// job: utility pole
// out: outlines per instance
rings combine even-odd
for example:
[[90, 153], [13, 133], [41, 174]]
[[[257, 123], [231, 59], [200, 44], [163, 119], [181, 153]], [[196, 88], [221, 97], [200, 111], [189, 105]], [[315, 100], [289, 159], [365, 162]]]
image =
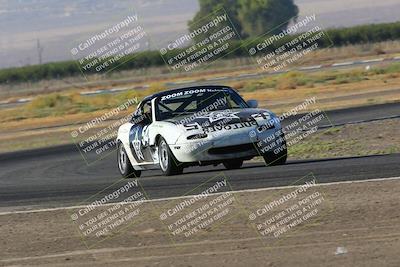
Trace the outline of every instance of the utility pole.
[[43, 48], [40, 43], [40, 41], [41, 40], [37, 39], [37, 49], [38, 55], [39, 65], [43, 64], [42, 63], [42, 58]]

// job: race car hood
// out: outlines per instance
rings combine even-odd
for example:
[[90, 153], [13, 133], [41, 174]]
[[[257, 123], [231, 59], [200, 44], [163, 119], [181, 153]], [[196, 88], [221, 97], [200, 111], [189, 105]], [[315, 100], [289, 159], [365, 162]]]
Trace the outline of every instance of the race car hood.
[[189, 115], [179, 116], [165, 121], [178, 125], [182, 125], [186, 128], [189, 128], [194, 125], [197, 125], [201, 127], [210, 127], [218, 125], [227, 125], [240, 123], [247, 122], [252, 122], [259, 125], [275, 117], [276, 117], [273, 113], [267, 110], [261, 109], [248, 108], [244, 109], [236, 109], [205, 112], [194, 113]]

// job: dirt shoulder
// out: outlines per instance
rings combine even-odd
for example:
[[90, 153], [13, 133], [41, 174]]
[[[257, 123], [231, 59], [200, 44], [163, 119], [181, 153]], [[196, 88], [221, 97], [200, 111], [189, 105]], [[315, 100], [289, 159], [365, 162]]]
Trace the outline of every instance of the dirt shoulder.
[[[103, 241], [92, 246], [86, 247], [90, 240], [78, 234], [79, 230], [69, 217], [74, 210], [62, 210], [32, 213], [0, 215], [0, 232], [2, 236], [0, 255], [0, 266], [32, 265], [51, 266], [61, 265], [72, 266], [108, 266], [115, 263], [121, 266], [205, 266], [259, 266], [261, 262], [265, 266], [399, 266], [398, 252], [400, 245], [400, 212], [398, 208], [400, 184], [400, 180], [385, 180], [309, 187], [305, 194], [287, 202], [287, 206], [278, 206], [264, 217], [260, 216], [253, 221], [249, 219], [252, 213], [256, 213], [271, 202], [293, 192], [294, 188], [266, 190], [232, 194], [234, 201], [224, 206], [229, 210], [229, 214], [221, 220], [202, 229], [191, 236], [172, 235], [167, 222], [159, 219], [159, 214], [168, 207], [173, 207], [177, 200], [169, 201], [145, 202], [140, 207], [141, 215], [129, 223], [119, 235], [113, 232], [100, 237]], [[257, 223], [271, 218], [297, 201], [317, 193], [324, 199], [321, 203], [311, 208], [318, 208], [317, 213], [278, 236], [275, 233], [261, 236]], [[209, 200], [203, 199], [197, 203], [201, 205]]]

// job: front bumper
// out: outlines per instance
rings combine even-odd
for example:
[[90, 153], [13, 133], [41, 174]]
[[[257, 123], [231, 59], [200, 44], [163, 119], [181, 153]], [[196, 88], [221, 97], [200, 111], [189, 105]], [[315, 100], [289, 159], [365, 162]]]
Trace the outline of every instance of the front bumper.
[[216, 134], [209, 135], [207, 138], [193, 140], [181, 139], [176, 144], [170, 145], [170, 147], [176, 159], [180, 162], [185, 163], [217, 161], [220, 161], [239, 158], [251, 158], [256, 156], [260, 156], [267, 151], [260, 149], [259, 143], [269, 136], [274, 135], [281, 130], [280, 126], [267, 130], [262, 131], [256, 130], [260, 127], [247, 128], [234, 131], [221, 131]]

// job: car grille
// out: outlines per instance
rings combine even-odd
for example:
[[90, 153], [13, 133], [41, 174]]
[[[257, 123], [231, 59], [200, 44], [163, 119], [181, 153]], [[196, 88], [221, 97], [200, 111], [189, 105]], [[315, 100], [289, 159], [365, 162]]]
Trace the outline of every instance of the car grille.
[[218, 155], [219, 154], [228, 154], [232, 153], [245, 152], [253, 150], [255, 151], [255, 148], [253, 143], [248, 143], [250, 144], [244, 144], [232, 146], [229, 146], [214, 148], [209, 149], [208, 152], [210, 154]]

